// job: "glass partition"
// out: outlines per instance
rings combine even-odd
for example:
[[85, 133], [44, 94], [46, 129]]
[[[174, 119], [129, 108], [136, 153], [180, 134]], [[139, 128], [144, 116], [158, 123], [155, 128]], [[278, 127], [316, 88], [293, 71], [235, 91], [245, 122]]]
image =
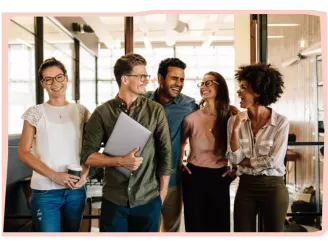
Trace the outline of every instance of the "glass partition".
[[[9, 21], [8, 28], [9, 32], [8, 33], [8, 134], [20, 134], [23, 126], [23, 120], [21, 120], [22, 114], [31, 106], [35, 105], [36, 100], [35, 97], [35, 62], [34, 55], [35, 51], [34, 42], [34, 35], [28, 30], [17, 24], [13, 21]], [[21, 24], [25, 26], [23, 22]]]

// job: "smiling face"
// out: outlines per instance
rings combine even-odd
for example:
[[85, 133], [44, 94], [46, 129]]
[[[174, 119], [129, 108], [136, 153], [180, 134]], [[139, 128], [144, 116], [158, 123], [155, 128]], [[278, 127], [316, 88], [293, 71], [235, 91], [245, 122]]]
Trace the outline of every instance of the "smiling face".
[[253, 106], [258, 104], [258, 102], [256, 102], [256, 98], [260, 97], [259, 96], [259, 94], [255, 93], [252, 88], [250, 84], [245, 80], [241, 80], [239, 84], [239, 89], [237, 92], [238, 96], [240, 99], [240, 107], [243, 108], [247, 109]]
[[[209, 86], [203, 85], [200, 89], [200, 93], [201, 97], [205, 100], [211, 99], [215, 99], [217, 95], [218, 91], [218, 85], [214, 83], [213, 82], [211, 86]], [[216, 80], [215, 76], [208, 74], [206, 74], [203, 78], [202, 82], [211, 81], [216, 81]]]
[[159, 84], [159, 88], [161, 92], [166, 98], [170, 99], [170, 100], [179, 96], [184, 86], [184, 78], [185, 76], [184, 71], [182, 68], [169, 66], [167, 74], [165, 78], [164, 79], [162, 75], [158, 75]]
[[[49, 96], [49, 98], [55, 98], [64, 97], [66, 96], [67, 82], [67, 77], [64, 73], [59, 67], [55, 66], [52, 66], [45, 68], [42, 73], [42, 79], [41, 84], [46, 90]], [[55, 77], [59, 80], [63, 82], [56, 81]], [[46, 83], [47, 80], [50, 83]]]
[[[148, 78], [144, 79], [139, 78], [141, 77], [135, 76], [124, 76], [125, 78], [124, 84], [128, 87], [126, 87], [129, 92], [137, 96], [146, 94], [146, 87], [149, 82]], [[134, 66], [130, 74], [133, 75], [147, 75], [146, 66], [144, 65], [137, 65], [135, 66]]]

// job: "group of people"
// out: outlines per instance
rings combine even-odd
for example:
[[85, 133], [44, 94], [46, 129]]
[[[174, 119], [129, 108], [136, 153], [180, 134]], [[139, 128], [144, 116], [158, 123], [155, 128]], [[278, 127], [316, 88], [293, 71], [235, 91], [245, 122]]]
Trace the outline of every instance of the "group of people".
[[[31, 211], [35, 230], [41, 232], [79, 231], [86, 202], [86, 190], [85, 185], [89, 167], [105, 168], [100, 220], [100, 232], [179, 232], [183, 204], [186, 232], [230, 232], [230, 199], [229, 188], [236, 175], [241, 177], [234, 204], [234, 232], [256, 232], [256, 216], [261, 210], [264, 232], [282, 232], [288, 205], [288, 194], [283, 179], [285, 173], [284, 158], [286, 153], [289, 125], [287, 118], [274, 111], [269, 105], [276, 102], [283, 92], [284, 83], [280, 72], [269, 65], [262, 63], [238, 67], [235, 76], [239, 83], [238, 95], [242, 112], [230, 104], [228, 86], [222, 75], [210, 70], [197, 85], [202, 99], [198, 106], [194, 99], [181, 93], [184, 86], [186, 64], [178, 58], [168, 58], [160, 62], [157, 77], [159, 87], [153, 92], [145, 91], [150, 78], [146, 70], [147, 61], [140, 55], [131, 53], [118, 58], [114, 67], [114, 74], [119, 87], [116, 97], [97, 107], [92, 114], [82, 105], [70, 103], [65, 99], [68, 79], [65, 67], [61, 62], [53, 58], [44, 61], [39, 70], [39, 80], [49, 95], [49, 101], [29, 108], [23, 115], [24, 125], [18, 150], [19, 158], [33, 170], [31, 185], [32, 190]], [[124, 156], [109, 156], [99, 152], [102, 143], [106, 143], [113, 130], [118, 117], [122, 111], [152, 132], [151, 136], [144, 148], [141, 156], [135, 156], [141, 146], [137, 146]], [[67, 165], [82, 165], [82, 171], [79, 177], [67, 173]], [[190, 148], [186, 166], [182, 161], [188, 141]], [[127, 177], [114, 167], [126, 167], [132, 173]]]

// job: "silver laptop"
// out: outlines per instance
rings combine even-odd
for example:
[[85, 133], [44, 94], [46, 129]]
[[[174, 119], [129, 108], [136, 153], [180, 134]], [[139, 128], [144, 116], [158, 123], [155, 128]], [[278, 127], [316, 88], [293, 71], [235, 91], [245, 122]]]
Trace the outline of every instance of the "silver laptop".
[[[139, 123], [123, 112], [121, 112], [115, 125], [113, 131], [108, 140], [103, 151], [104, 154], [111, 156], [124, 156], [136, 147], [140, 147], [139, 151], [134, 156], [140, 156], [152, 133], [151, 131], [150, 131]], [[123, 167], [114, 167], [119, 171], [126, 176], [129, 176], [131, 173], [131, 171]]]

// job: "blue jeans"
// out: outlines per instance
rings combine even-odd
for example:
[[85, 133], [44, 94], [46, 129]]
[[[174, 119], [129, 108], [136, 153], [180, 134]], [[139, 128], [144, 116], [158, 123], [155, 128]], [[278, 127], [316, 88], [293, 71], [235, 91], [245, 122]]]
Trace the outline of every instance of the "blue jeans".
[[150, 201], [146, 204], [132, 208], [125, 206], [121, 206], [104, 199], [102, 200], [100, 222], [100, 232], [158, 232], [159, 226], [160, 217], [160, 213], [162, 206], [162, 202], [160, 196], [159, 196], [154, 199]]
[[72, 190], [67, 189], [51, 190], [32, 190], [31, 207], [32, 220], [34, 227], [37, 232], [79, 232], [81, 222], [86, 204], [86, 190], [84, 186], [80, 189]]

